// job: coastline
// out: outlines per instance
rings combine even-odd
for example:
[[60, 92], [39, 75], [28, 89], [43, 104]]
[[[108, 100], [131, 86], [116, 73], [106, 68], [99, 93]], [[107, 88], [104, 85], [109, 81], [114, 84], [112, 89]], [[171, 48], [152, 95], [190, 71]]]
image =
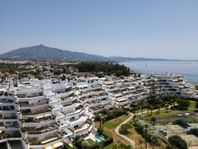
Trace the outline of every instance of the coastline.
[[119, 62], [119, 64], [122, 64], [128, 67], [133, 71], [145, 74], [150, 74], [155, 73], [159, 74], [166, 73], [172, 73], [182, 75], [187, 80], [191, 83], [196, 84], [198, 84], [198, 73], [197, 69], [198, 67], [198, 63], [194, 61], [129, 61], [125, 62]]

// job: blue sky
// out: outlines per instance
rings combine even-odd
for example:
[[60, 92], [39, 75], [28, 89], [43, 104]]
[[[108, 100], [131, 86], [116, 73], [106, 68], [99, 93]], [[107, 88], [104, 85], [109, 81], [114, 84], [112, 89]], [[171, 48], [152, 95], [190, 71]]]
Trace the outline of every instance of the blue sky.
[[64, 49], [108, 56], [150, 57], [159, 58], [193, 59], [198, 59], [198, 0], [0, 0], [0, 53], [22, 47], [42, 44], [53, 47]]

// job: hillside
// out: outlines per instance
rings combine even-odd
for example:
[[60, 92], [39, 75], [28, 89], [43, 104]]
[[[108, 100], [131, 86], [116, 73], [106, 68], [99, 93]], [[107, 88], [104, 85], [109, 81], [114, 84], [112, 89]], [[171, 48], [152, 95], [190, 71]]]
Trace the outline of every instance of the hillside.
[[98, 55], [90, 54], [79, 52], [73, 52], [68, 50], [64, 50], [56, 48], [54, 48], [42, 45], [36, 45], [38, 46], [34, 46], [21, 48], [14, 50], [1, 54], [0, 55], [0, 59], [4, 59], [23, 60], [29, 60], [48, 61], [115, 61], [119, 62], [124, 61], [172, 61], [168, 59], [144, 58], [142, 57], [132, 58], [134, 57], [120, 57], [118, 56], [106, 57]]
[[25, 60], [43, 60], [62, 61], [77, 61], [90, 60], [94, 61], [105, 60], [106, 58], [102, 56], [95, 55], [78, 52], [74, 52], [66, 50], [56, 49], [58, 48], [53, 48], [42, 45], [38, 45], [38, 46], [27, 47], [21, 48], [4, 53], [0, 55], [0, 58], [2, 59], [6, 59]]

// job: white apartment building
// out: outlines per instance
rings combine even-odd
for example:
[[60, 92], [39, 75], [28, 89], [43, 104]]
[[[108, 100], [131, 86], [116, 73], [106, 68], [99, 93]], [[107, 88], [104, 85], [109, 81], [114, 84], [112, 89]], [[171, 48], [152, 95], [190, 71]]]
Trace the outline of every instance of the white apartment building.
[[42, 149], [65, 141], [71, 144], [73, 138], [80, 135], [80, 136], [89, 134], [93, 130], [95, 130], [93, 124], [94, 116], [105, 109], [108, 110], [117, 107], [123, 107], [127, 106], [133, 102], [136, 102], [140, 100], [147, 99], [150, 93], [152, 81], [158, 84], [156, 90], [160, 92], [162, 91], [168, 95], [184, 97], [198, 98], [198, 97], [193, 85], [184, 80], [182, 76], [170, 74], [169, 75], [165, 74], [158, 75], [141, 75], [137, 77], [132, 76], [123, 78], [111, 77], [110, 76], [102, 78], [92, 77], [84, 77], [68, 79], [61, 81], [57, 79], [46, 80], [26, 79], [21, 80], [18, 84], [18, 87], [14, 87], [9, 84], [9, 87], [4, 88], [3, 93], [0, 97], [0, 130], [14, 136], [13, 134], [21, 134], [21, 139], [25, 148], [35, 148]]

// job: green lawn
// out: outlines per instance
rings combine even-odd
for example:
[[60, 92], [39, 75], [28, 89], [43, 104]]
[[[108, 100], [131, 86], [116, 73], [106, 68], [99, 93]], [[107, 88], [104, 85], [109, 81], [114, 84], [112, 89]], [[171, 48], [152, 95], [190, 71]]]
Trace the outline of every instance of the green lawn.
[[112, 128], [114, 129], [122, 122], [130, 116], [126, 115], [123, 115], [121, 116], [116, 118], [108, 121], [104, 123], [104, 127], [107, 128], [113, 129]]
[[[103, 148], [106, 149], [113, 149], [115, 144], [120, 142], [124, 144], [128, 144], [128, 142], [122, 139], [118, 136], [115, 134], [114, 129], [123, 121], [129, 117], [126, 115], [124, 115], [119, 117], [106, 122], [105, 122], [103, 126], [105, 135], [113, 137], [114, 143], [111, 144]], [[181, 111], [179, 110], [170, 110], [169, 108], [168, 113], [166, 109], [160, 110], [160, 112], [158, 115], [158, 111], [152, 113], [152, 116], [150, 113], [144, 116], [145, 119], [147, 120], [151, 118], [152, 117], [156, 117], [154, 118], [160, 119], [173, 118], [178, 116], [178, 114], [189, 113], [193, 111], [196, 107], [196, 102], [194, 101], [190, 101], [190, 105], [188, 109], [188, 110]], [[131, 128], [129, 129], [130, 133], [126, 135], [129, 137], [137, 142], [138, 142], [143, 139], [136, 131], [134, 128]], [[142, 147], [142, 145], [138, 145], [141, 147]]]
[[188, 109], [189, 110], [194, 110], [196, 107], [196, 102], [194, 101], [190, 101], [190, 105]]
[[160, 111], [159, 115], [157, 111], [152, 113], [152, 116], [150, 111], [146, 116], [144, 116], [145, 120], [147, 120], [151, 118], [152, 117], [154, 117], [158, 119], [162, 119], [173, 118], [178, 116], [178, 114], [182, 114], [191, 112], [195, 109], [196, 103], [193, 101], [191, 101], [191, 103], [188, 109], [189, 110], [170, 110], [166, 111], [164, 108], [164, 110], [160, 110]]
[[104, 149], [114, 149], [114, 143], [113, 143], [109, 145], [104, 147]]
[[[114, 144], [115, 143], [116, 143], [120, 142], [126, 144], [130, 144], [125, 140], [116, 135], [115, 130], [116, 127], [122, 122], [130, 116], [126, 115], [123, 115], [121, 116], [116, 118], [108, 121], [103, 124], [104, 134], [107, 136], [113, 137]], [[110, 146], [111, 148], [111, 145]]]
[[90, 139], [85, 140], [88, 142], [89, 146], [92, 146], [96, 144], [93, 140], [89, 138]]

